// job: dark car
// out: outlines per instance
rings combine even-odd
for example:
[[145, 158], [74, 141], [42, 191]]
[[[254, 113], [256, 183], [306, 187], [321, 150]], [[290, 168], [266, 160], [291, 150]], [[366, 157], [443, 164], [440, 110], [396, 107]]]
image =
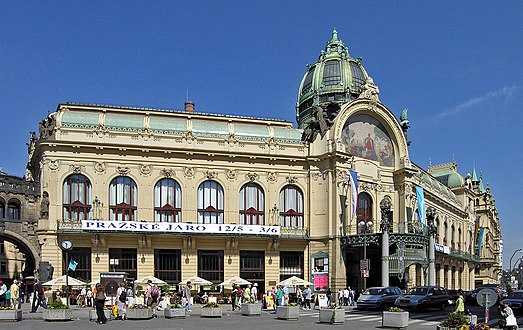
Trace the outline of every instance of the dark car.
[[397, 298], [402, 295], [402, 291], [397, 287], [371, 287], [366, 290], [363, 294], [361, 294], [357, 300], [357, 308], [360, 309], [380, 309], [382, 310], [388, 307], [394, 306], [394, 303]]
[[458, 292], [460, 291], [452, 289], [448, 289], [446, 290], [449, 297], [449, 301], [448, 299], [449, 305], [455, 305], [456, 303], [456, 301], [459, 295]]
[[421, 286], [419, 287], [415, 287], [408, 291], [405, 295], [400, 297], [395, 300], [395, 305], [401, 308], [408, 309], [412, 309], [416, 311], [426, 310], [428, 308], [438, 308], [443, 311], [449, 303], [449, 296], [447, 292], [443, 287], [435, 286]]
[[512, 291], [508, 296], [509, 297], [503, 300], [510, 306], [514, 313], [519, 313], [523, 312], [523, 290]]

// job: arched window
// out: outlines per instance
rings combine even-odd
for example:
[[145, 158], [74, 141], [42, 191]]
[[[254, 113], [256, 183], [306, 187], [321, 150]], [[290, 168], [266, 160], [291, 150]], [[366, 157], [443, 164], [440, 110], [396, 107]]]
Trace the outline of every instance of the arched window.
[[223, 224], [224, 214], [224, 194], [222, 186], [216, 181], [209, 180], [201, 183], [198, 189], [198, 223], [211, 224]]
[[473, 250], [474, 244], [472, 231], [469, 231], [469, 249], [468, 249], [470, 254], [473, 255]]
[[63, 219], [68, 220], [84, 220], [91, 219], [91, 185], [90, 181], [85, 175], [78, 174], [68, 176], [64, 181], [63, 186]]
[[287, 227], [303, 227], [304, 206], [303, 199], [303, 194], [300, 188], [296, 186], [292, 185], [286, 185], [280, 192], [280, 226]]
[[181, 222], [181, 187], [174, 179], [164, 178], [157, 182], [154, 189], [154, 218], [155, 222]]
[[458, 228], [458, 244], [457, 249], [460, 250], [462, 249], [462, 241], [461, 228]]
[[0, 200], [0, 219], [4, 219], [5, 217], [5, 202], [2, 200]]
[[451, 225], [450, 239], [450, 243], [452, 248], [455, 248], [455, 229], [454, 225]]
[[444, 222], [443, 229], [443, 245], [447, 245], [447, 236], [448, 226], [446, 222]]
[[242, 186], [239, 196], [240, 202], [239, 208], [240, 224], [247, 225], [264, 225], [264, 193], [262, 189], [258, 184], [253, 183], [249, 183]]
[[439, 218], [436, 218], [435, 222], [436, 228], [436, 242], [440, 242], [439, 240], [441, 236], [440, 235], [440, 225]]
[[8, 203], [8, 219], [11, 220], [20, 220], [20, 205], [18, 201], [12, 201]]
[[373, 220], [372, 215], [372, 200], [369, 194], [368, 194], [364, 192], [358, 194], [358, 198], [357, 217], [358, 222], [362, 220], [366, 221]]
[[130, 177], [120, 176], [113, 179], [110, 184], [109, 198], [110, 220], [125, 221], [133, 221], [137, 220], [137, 187], [135, 182]]

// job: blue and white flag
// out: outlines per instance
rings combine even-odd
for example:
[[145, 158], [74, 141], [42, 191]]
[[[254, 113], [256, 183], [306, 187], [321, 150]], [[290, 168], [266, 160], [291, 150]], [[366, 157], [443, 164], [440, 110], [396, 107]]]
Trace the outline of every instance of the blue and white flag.
[[357, 214], [358, 198], [358, 187], [357, 172], [352, 171], [348, 171], [350, 172], [350, 178], [351, 198], [351, 219], [355, 219]]
[[424, 197], [424, 191], [422, 187], [416, 186], [416, 192], [418, 204], [418, 214], [421, 227], [423, 226], [424, 220], [426, 216], [426, 207]]
[[68, 268], [71, 269], [73, 271], [75, 271], [76, 267], [77, 267], [78, 263], [76, 262], [72, 259], [71, 258]]
[[481, 253], [483, 240], [484, 231], [485, 229], [484, 227], [480, 227], [482, 228], [479, 228], [478, 247], [478, 254], [480, 257]]

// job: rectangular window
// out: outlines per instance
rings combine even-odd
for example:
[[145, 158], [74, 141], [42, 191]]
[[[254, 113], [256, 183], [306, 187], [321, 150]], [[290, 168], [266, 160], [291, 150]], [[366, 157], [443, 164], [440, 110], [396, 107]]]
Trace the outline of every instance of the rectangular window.
[[155, 249], [154, 252], [154, 264], [155, 274], [154, 276], [170, 284], [170, 285], [177, 284], [181, 281], [181, 250], [177, 249]]
[[7, 274], [7, 262], [5, 261], [1, 261], [0, 264], [0, 274]]
[[86, 247], [78, 247], [72, 249], [68, 254], [69, 260], [64, 259], [66, 257], [65, 253], [62, 254], [63, 274], [65, 274], [65, 271], [68, 267], [71, 259], [77, 263], [76, 269], [74, 271], [70, 270], [68, 275], [88, 283], [90, 282], [92, 277], [91, 270], [92, 269], [91, 262], [91, 249]]
[[280, 252], [280, 282], [290, 277], [295, 276], [302, 278], [304, 277], [304, 261], [303, 252]]
[[109, 271], [114, 272], [127, 272], [130, 279], [137, 279], [137, 250], [133, 249], [111, 248], [109, 251]]
[[264, 292], [265, 274], [265, 255], [263, 251], [240, 251], [240, 277], [253, 283], [257, 283], [258, 289], [258, 293]]
[[338, 85], [341, 79], [340, 70], [340, 66], [339, 61], [335, 60], [331, 60], [333, 61], [328, 61], [325, 63], [323, 77], [323, 83], [325, 86], [332, 85]]
[[198, 250], [198, 276], [214, 283], [218, 284], [224, 281], [224, 251], [202, 250]]

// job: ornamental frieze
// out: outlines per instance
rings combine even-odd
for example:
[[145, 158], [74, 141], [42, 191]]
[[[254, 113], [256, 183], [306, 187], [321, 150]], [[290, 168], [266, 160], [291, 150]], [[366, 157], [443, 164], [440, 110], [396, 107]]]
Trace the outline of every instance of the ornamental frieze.
[[81, 165], [77, 165], [71, 164], [69, 167], [70, 171], [74, 173], [75, 174], [79, 174], [85, 171], [85, 167]]
[[298, 178], [296, 176], [292, 176], [290, 175], [286, 177], [287, 182], [290, 184], [294, 184], [298, 182]]
[[106, 170], [106, 163], [104, 162], [94, 162], [94, 168], [95, 172], [100, 173], [104, 173]]
[[60, 165], [60, 161], [58, 160], [49, 160], [48, 164], [48, 168], [53, 171], [58, 170], [58, 169]]
[[146, 176], [150, 174], [152, 170], [152, 165], [142, 165], [144, 164], [140, 165], [140, 172], [141, 174]]
[[119, 166], [116, 168], [116, 172], [121, 175], [128, 175], [130, 172], [130, 168], [128, 167], [123, 167]]
[[173, 169], [169, 168], [165, 168], [160, 171], [160, 173], [161, 175], [166, 178], [170, 178], [174, 176], [175, 175], [175, 171]]
[[277, 173], [273, 172], [271, 172], [267, 174], [267, 181], [270, 183], [275, 183], [277, 180]]
[[195, 171], [194, 167], [184, 167], [183, 172], [185, 177], [188, 178], [193, 178], [195, 175]]
[[250, 172], [246, 174], [246, 178], [251, 182], [253, 182], [257, 180], [259, 176], [257, 173]]
[[226, 171], [226, 175], [228, 179], [233, 180], [235, 180], [237, 177], [237, 172], [238, 174], [237, 170], [232, 170], [230, 169]]
[[216, 179], [218, 175], [216, 171], [208, 170], [207, 169], [206, 174], [207, 179], [212, 180]]

